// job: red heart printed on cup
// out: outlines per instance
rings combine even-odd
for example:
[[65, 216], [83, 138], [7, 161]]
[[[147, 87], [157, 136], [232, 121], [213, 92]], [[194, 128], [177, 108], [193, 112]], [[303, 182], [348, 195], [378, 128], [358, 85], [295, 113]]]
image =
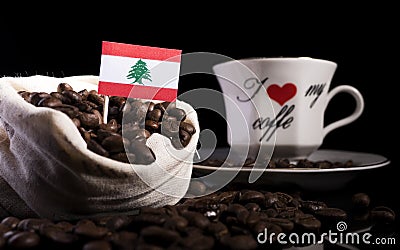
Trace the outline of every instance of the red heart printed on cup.
[[267, 93], [271, 99], [279, 103], [281, 106], [296, 95], [297, 90], [296, 86], [292, 83], [285, 83], [282, 87], [276, 84], [274, 84], [270, 85], [267, 89]]

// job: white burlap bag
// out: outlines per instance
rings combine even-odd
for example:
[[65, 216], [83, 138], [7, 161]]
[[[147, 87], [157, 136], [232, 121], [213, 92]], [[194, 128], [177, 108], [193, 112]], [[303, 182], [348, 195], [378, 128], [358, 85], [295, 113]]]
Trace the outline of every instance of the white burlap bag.
[[66, 115], [50, 108], [38, 108], [26, 102], [17, 92], [18, 90], [51, 92], [56, 91], [58, 83], [67, 82], [77, 91], [84, 89], [90, 90], [97, 89], [98, 76], [81, 76], [58, 78], [43, 76], [19, 77], [18, 78], [6, 77], [0, 78], [0, 175], [27, 205], [39, 216], [57, 220], [62, 219], [77, 219], [85, 217], [132, 211], [139, 207], [146, 206], [160, 206], [176, 204], [184, 195], [188, 188], [192, 171], [192, 161], [199, 136], [199, 126], [196, 111], [188, 104], [177, 100], [177, 106], [185, 110], [187, 114], [187, 121], [193, 124], [196, 130], [188, 146], [182, 150], [175, 150], [167, 138], [159, 134], [152, 134], [146, 143], [153, 151], [156, 157], [156, 161], [149, 165], [136, 165], [119, 162], [99, 155], [87, 149], [86, 144], [70, 118]]

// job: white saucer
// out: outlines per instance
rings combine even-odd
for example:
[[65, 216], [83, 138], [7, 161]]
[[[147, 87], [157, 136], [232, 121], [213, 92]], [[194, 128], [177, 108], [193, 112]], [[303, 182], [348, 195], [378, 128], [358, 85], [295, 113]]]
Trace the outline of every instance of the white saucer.
[[[239, 168], [235, 167], [224, 167], [209, 166], [198, 164], [194, 164], [193, 169], [194, 173], [203, 176], [217, 170], [230, 172], [235, 171], [239, 172], [233, 181], [234, 182], [248, 183], [250, 171], [263, 172], [254, 184], [259, 184], [275, 186], [281, 186], [298, 187], [303, 189], [322, 190], [329, 190], [342, 188], [362, 172], [383, 167], [390, 164], [390, 160], [381, 155], [362, 152], [357, 152], [338, 150], [331, 150], [321, 149], [313, 153], [308, 159], [311, 161], [320, 161], [325, 160], [333, 162], [345, 162], [349, 160], [353, 161], [353, 167], [340, 168], [320, 169], [313, 168], [307, 169], [300, 168], [288, 169], [271, 168], [264, 169], [260, 169], [248, 167]], [[224, 160], [230, 148], [216, 148], [209, 159], [217, 159]], [[205, 183], [211, 185], [213, 183]]]

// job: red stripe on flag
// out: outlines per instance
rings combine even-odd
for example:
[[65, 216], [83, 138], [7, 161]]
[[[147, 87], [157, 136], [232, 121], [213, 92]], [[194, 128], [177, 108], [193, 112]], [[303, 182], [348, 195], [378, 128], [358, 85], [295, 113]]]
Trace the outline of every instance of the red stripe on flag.
[[161, 48], [157, 47], [144, 46], [128, 44], [112, 42], [103, 41], [102, 46], [102, 55], [109, 55], [126, 57], [146, 59], [155, 60], [165, 61], [176, 62], [180, 63], [181, 59], [181, 50]]
[[134, 98], [147, 99], [159, 100], [172, 102], [176, 99], [178, 91], [177, 89], [165, 88], [161, 88], [149, 86], [136, 85], [132, 84], [124, 84], [99, 81], [98, 92], [100, 94], [112, 96], [121, 96]]

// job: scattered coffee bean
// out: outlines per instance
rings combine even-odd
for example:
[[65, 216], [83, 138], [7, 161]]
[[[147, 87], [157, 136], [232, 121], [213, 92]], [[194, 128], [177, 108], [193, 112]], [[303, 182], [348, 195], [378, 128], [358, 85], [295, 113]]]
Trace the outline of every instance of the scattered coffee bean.
[[97, 240], [95, 241], [91, 241], [87, 243], [83, 246], [83, 250], [112, 250], [112, 247], [110, 243], [104, 240]]
[[21, 220], [15, 217], [8, 217], [4, 218], [1, 222], [1, 224], [6, 226], [11, 229], [15, 229], [18, 225], [20, 221]]
[[33, 248], [38, 246], [40, 242], [40, 238], [36, 233], [30, 232], [18, 232], [8, 239], [8, 246], [18, 249], [25, 248]]
[[355, 209], [364, 209], [369, 207], [370, 203], [370, 198], [367, 194], [363, 193], [357, 193], [352, 196], [352, 202]]
[[382, 224], [389, 223], [393, 223], [395, 220], [395, 213], [391, 208], [383, 206], [377, 206], [370, 211], [370, 215], [371, 219], [374, 223], [384, 223]]
[[249, 190], [251, 191], [247, 191], [241, 194], [239, 198], [239, 202], [243, 204], [250, 203], [255, 203], [262, 206], [265, 202], [265, 197], [263, 193], [256, 191], [255, 191]]
[[[295, 162], [292, 162], [287, 159], [272, 159], [268, 162], [262, 162], [258, 163], [261, 167], [266, 165], [268, 169], [269, 168], [280, 168], [291, 169], [295, 168], [306, 169], [319, 169], [342, 168], [349, 168], [355, 166], [352, 160], [350, 160], [343, 162], [331, 162], [326, 160], [324, 161], [313, 161], [306, 159], [301, 159]], [[201, 162], [200, 164], [203, 165], [215, 166], [218, 167], [227, 162], [221, 160], [209, 158]], [[254, 167], [255, 160], [248, 157], [243, 165], [243, 167]], [[232, 163], [228, 163], [235, 167], [242, 167]], [[186, 131], [188, 130], [186, 128], [180, 127]], [[182, 121], [181, 125], [182, 127], [184, 123]]]
[[170, 230], [157, 226], [148, 226], [142, 230], [140, 235], [146, 242], [159, 245], [159, 246], [166, 247], [179, 240], [180, 236], [180, 234], [175, 231]]
[[257, 241], [250, 235], [238, 235], [234, 236], [226, 236], [221, 239], [221, 244], [230, 249], [241, 250], [247, 250], [256, 249], [258, 246]]
[[[0, 229], [0, 249], [16, 249], [20, 248], [33, 249], [228, 249], [263, 249], [276, 247], [278, 234], [283, 232], [287, 235], [293, 232], [322, 234], [328, 230], [336, 230], [336, 226], [339, 221], [344, 221], [350, 225], [354, 222], [361, 223], [361, 219], [356, 218], [353, 210], [349, 211], [352, 216], [347, 216], [347, 211], [339, 208], [330, 207], [327, 203], [319, 200], [303, 200], [300, 194], [289, 194], [285, 192], [270, 192], [262, 190], [243, 189], [239, 191], [235, 190], [224, 190], [198, 198], [187, 198], [183, 199], [175, 205], [169, 205], [161, 207], [142, 207], [138, 215], [123, 215], [119, 214], [83, 219], [76, 221], [54, 221], [38, 218], [19, 218], [13, 217], [1, 218]], [[370, 223], [388, 228], [395, 222], [395, 213], [390, 207], [378, 206], [371, 209], [367, 208], [354, 210], [358, 212], [363, 211], [370, 215], [370, 220], [363, 218], [362, 223]], [[257, 244], [257, 236], [268, 231], [268, 242], [264, 244]], [[360, 198], [364, 202], [357, 203], [365, 207], [365, 193], [353, 194], [350, 205], [354, 204], [354, 197]]]

